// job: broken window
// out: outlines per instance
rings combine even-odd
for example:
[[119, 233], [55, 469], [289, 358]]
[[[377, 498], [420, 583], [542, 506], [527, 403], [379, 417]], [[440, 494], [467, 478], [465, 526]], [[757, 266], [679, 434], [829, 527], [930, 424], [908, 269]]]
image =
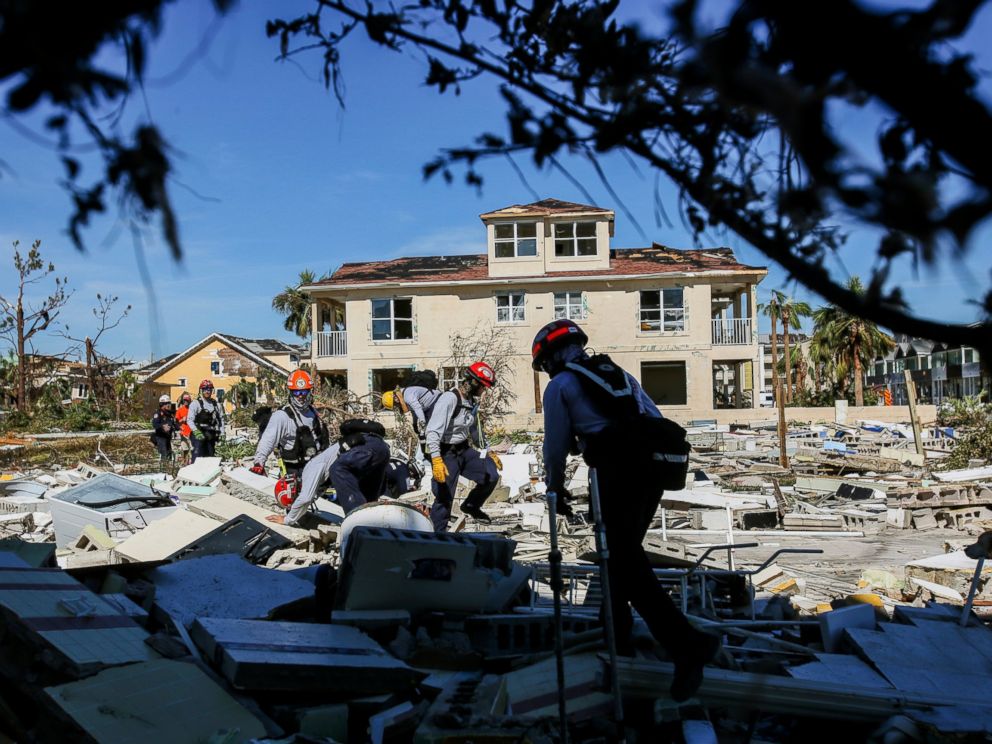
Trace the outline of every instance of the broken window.
[[388, 299], [372, 299], [372, 341], [399, 340], [408, 340], [413, 339], [413, 325], [412, 298], [392, 298]]
[[496, 295], [497, 319], [498, 323], [524, 322], [525, 318], [525, 312], [524, 307], [525, 301], [525, 297], [524, 293], [509, 293], [505, 294]]
[[517, 223], [504, 223], [495, 225], [495, 258], [530, 257], [537, 256], [537, 222], [519, 222]]
[[454, 389], [457, 385], [465, 369], [451, 366], [452, 367], [441, 367], [439, 377], [439, 389], [443, 391]]
[[686, 362], [641, 362], [641, 383], [644, 390], [658, 406], [687, 405], [687, 385]]
[[562, 292], [554, 294], [554, 319], [560, 319], [581, 320], [586, 317], [583, 299], [583, 294], [580, 290], [579, 292]]
[[596, 222], [591, 222], [554, 223], [555, 253], [556, 257], [595, 256], [597, 252], [596, 235]]
[[409, 374], [411, 368], [405, 367], [399, 367], [397, 368], [389, 368], [375, 369], [371, 370], [371, 387], [373, 404], [374, 410], [381, 410], [381, 393], [394, 390], [398, 387], [402, 386], [404, 378]]
[[685, 316], [684, 293], [682, 288], [669, 288], [669, 289], [640, 291], [640, 322], [639, 327], [642, 332], [681, 332], [685, 330]]

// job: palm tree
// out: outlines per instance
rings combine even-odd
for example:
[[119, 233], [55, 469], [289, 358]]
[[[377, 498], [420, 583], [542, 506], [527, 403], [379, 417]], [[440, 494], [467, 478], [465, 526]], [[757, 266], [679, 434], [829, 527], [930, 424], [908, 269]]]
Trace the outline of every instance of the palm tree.
[[814, 332], [810, 340], [809, 352], [814, 381], [814, 394], [818, 395], [822, 392], [823, 384], [823, 377], [833, 372], [834, 366], [834, 351], [829, 342], [823, 335]]
[[[834, 305], [819, 308], [813, 315], [815, 327], [814, 337], [819, 336], [819, 342], [833, 349], [838, 371], [846, 377], [848, 370], [853, 371], [856, 406], [864, 406], [864, 398], [862, 369], [877, 357], [886, 353], [894, 347], [894, 341], [873, 323]], [[853, 275], [848, 283], [848, 289], [858, 294], [864, 294], [864, 289], [859, 277]], [[841, 388], [846, 390], [846, 381], [842, 381]]]
[[786, 362], [785, 378], [786, 382], [785, 391], [785, 403], [792, 403], [792, 380], [793, 358], [790, 352], [790, 329], [801, 329], [801, 318], [808, 317], [812, 314], [812, 310], [808, 303], [799, 301], [778, 293], [779, 314], [783, 324], [784, 348], [784, 355]]
[[780, 317], [779, 308], [779, 300], [784, 297], [780, 292], [773, 290], [767, 303], [759, 303], [759, 310], [764, 314], [770, 318], [771, 326], [771, 340], [772, 382], [773, 395], [777, 402], [779, 386], [778, 385], [778, 351], [777, 324]]
[[309, 337], [311, 329], [311, 302], [309, 296], [300, 290], [300, 287], [315, 281], [315, 273], [308, 269], [304, 269], [299, 275], [299, 283], [295, 286], [286, 286], [283, 291], [276, 295], [272, 301], [272, 308], [281, 314], [285, 315], [284, 328], [302, 338]]

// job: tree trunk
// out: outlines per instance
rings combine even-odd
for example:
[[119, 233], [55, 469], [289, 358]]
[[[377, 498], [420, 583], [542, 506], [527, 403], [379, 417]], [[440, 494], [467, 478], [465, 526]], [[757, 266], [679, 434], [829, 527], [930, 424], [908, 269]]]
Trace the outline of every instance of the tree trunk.
[[772, 378], [773, 394], [777, 402], [781, 390], [778, 381], [778, 363], [777, 324], [777, 315], [772, 313], [771, 320], [771, 346], [772, 368]]
[[22, 300], [23, 288], [23, 283], [19, 291], [16, 319], [16, 334], [18, 361], [17, 407], [20, 412], [25, 413], [29, 410], [29, 402], [27, 398], [27, 383], [28, 364], [25, 354], [24, 323], [24, 316]]
[[93, 344], [90, 338], [86, 336], [85, 343], [86, 376], [89, 389], [86, 397], [91, 397], [95, 400], [98, 398], [97, 394], [95, 376], [93, 364], [95, 355]]
[[856, 406], [864, 406], [863, 382], [861, 370], [860, 349], [860, 343], [858, 337], [854, 336], [852, 340], [852, 349], [854, 357], [853, 362], [854, 375], [855, 403]]
[[782, 312], [783, 334], [784, 358], [785, 372], [784, 387], [785, 403], [792, 403], [792, 361], [790, 351], [790, 337], [789, 330], [790, 316], [788, 312]]

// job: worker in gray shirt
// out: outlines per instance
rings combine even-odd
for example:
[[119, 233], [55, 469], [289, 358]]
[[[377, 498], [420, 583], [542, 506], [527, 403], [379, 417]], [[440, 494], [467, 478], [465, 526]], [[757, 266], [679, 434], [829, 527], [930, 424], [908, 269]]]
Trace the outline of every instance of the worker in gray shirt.
[[214, 387], [211, 380], [205, 379], [199, 384], [199, 397], [190, 403], [187, 418], [187, 424], [190, 428], [193, 447], [191, 461], [195, 462], [198, 456], [214, 457], [216, 442], [224, 437], [224, 424], [223, 407], [219, 402], [213, 399]]
[[262, 476], [266, 474], [264, 464], [269, 455], [276, 450], [286, 474], [295, 476], [299, 479], [306, 464], [319, 452], [327, 448], [329, 444], [329, 435], [326, 427], [320, 419], [312, 404], [312, 381], [310, 375], [303, 370], [296, 370], [288, 377], [287, 385], [290, 403], [272, 413], [265, 425], [256, 448], [251, 471]]
[[477, 416], [479, 399], [495, 382], [495, 375], [491, 367], [484, 362], [476, 362], [468, 367], [459, 386], [442, 394], [435, 403], [427, 428], [426, 445], [431, 458], [434, 501], [430, 514], [436, 532], [447, 532], [454, 495], [460, 475], [476, 483], [461, 506], [463, 513], [482, 521], [491, 521], [481, 507], [497, 486], [502, 465], [497, 455], [473, 448], [473, 442], [480, 447], [485, 447], [484, 437]]
[[398, 407], [403, 414], [410, 412], [413, 417], [413, 428], [419, 439], [422, 451], [425, 449], [425, 438], [427, 426], [435, 404], [441, 395], [436, 374], [429, 370], [421, 370], [410, 373], [405, 385], [393, 391], [384, 392], [381, 399], [383, 407], [389, 410], [393, 410]]

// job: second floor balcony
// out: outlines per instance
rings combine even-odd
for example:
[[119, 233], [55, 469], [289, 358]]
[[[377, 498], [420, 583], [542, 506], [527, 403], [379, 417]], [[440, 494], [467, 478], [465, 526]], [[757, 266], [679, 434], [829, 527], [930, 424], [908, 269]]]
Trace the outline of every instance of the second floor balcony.
[[752, 318], [712, 319], [712, 345], [749, 345], [753, 343]]
[[316, 357], [342, 357], [347, 355], [347, 331], [326, 331], [313, 334], [316, 351]]

